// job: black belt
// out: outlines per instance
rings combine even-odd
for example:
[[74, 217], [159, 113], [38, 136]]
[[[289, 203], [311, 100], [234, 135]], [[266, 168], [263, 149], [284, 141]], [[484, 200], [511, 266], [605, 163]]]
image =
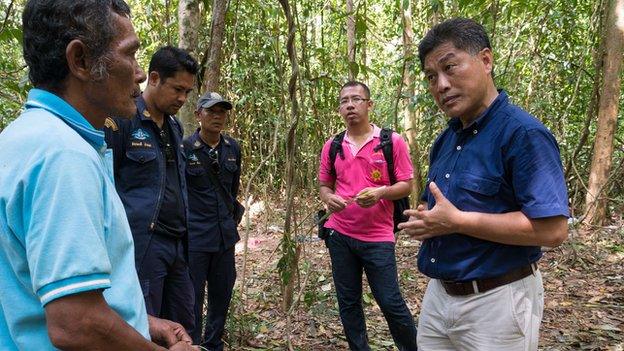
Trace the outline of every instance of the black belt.
[[448, 281], [440, 280], [441, 283], [446, 291], [449, 295], [462, 296], [485, 292], [521, 279], [533, 274], [538, 270], [537, 263], [531, 263], [531, 264], [518, 268], [496, 277], [475, 280], [463, 282]]

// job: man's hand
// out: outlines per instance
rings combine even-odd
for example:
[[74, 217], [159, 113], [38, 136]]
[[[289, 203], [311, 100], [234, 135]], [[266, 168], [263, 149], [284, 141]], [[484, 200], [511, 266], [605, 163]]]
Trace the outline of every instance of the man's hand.
[[346, 200], [339, 196], [334, 194], [328, 194], [326, 203], [328, 209], [331, 213], [338, 212], [344, 209], [348, 204]]
[[176, 351], [198, 351], [200, 350], [198, 346], [194, 346], [184, 341], [180, 341], [175, 344], [169, 348], [169, 350]]
[[[153, 342], [166, 347], [172, 347], [182, 343], [190, 346], [192, 344], [192, 340], [185, 330], [183, 326], [178, 323], [164, 319], [158, 318], [148, 315], [149, 331]], [[176, 348], [176, 350], [186, 350], [182, 348]], [[193, 349], [185, 349], [189, 351]]]
[[356, 195], [355, 200], [360, 207], [367, 208], [371, 207], [379, 201], [385, 193], [387, 189], [386, 185], [379, 187], [368, 187], [362, 190]]
[[442, 235], [458, 232], [458, 227], [457, 223], [463, 212], [458, 210], [442, 193], [435, 183], [431, 181], [429, 188], [436, 201], [435, 206], [430, 210], [426, 210], [425, 206], [421, 204], [416, 210], [407, 210], [403, 213], [411, 217], [407, 222], [399, 224], [398, 228], [403, 230], [405, 233], [418, 240], [423, 240]]

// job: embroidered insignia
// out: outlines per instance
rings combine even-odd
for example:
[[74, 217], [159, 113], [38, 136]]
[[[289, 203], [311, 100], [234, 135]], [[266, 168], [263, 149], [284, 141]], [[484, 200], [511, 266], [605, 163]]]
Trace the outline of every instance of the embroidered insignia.
[[138, 140], [144, 140], [148, 138], [149, 136], [150, 135], [140, 128], [139, 128], [132, 133], [132, 137]]
[[382, 175], [380, 170], [378, 169], [373, 169], [371, 173], [371, 177], [373, 181], [380, 181]]
[[197, 156], [193, 153], [191, 154], [190, 154], [188, 158], [190, 161], [197, 162], [199, 161]]
[[107, 117], [104, 124], [105, 128], [113, 129], [111, 130], [113, 131], [118, 131], [118, 127], [116, 123], [111, 117]]

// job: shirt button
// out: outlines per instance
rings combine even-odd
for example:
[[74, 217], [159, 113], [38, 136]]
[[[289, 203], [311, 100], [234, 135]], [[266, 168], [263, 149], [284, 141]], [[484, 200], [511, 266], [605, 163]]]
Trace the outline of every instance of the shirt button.
[[462, 147], [458, 145], [456, 148], [456, 150], [460, 151], [462, 148]]
[[430, 262], [431, 261], [433, 263], [437, 262], [436, 261], [436, 259], [435, 258], [431, 258]]
[[448, 174], [445, 174], [445, 178], [448, 178], [446, 179], [450, 178], [450, 174], [446, 173]]
[[477, 129], [473, 130], [473, 134], [477, 134], [479, 132], [476, 130]]

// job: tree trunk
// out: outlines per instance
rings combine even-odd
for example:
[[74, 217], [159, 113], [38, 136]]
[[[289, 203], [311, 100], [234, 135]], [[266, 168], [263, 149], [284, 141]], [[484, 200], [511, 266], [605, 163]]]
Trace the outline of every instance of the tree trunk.
[[206, 53], [207, 57], [206, 69], [204, 75], [203, 92], [212, 91], [218, 91], [219, 87], [222, 55], [222, 45], [224, 40], [225, 20], [228, 4], [228, 0], [213, 0], [210, 45]]
[[[198, 41], [198, 28], [200, 28], [201, 22], [200, 0], [179, 0], [178, 12], [179, 34], [179, 47], [186, 50], [196, 58], [198, 53], [193, 51], [197, 47]], [[196, 123], [194, 115], [195, 105], [197, 98], [197, 87], [189, 95], [187, 101], [179, 112], [178, 115], [182, 123], [186, 135], [193, 133], [196, 127]]]
[[[365, 28], [360, 41], [361, 55], [361, 65], [368, 68], [367, 45], [367, 36], [368, 26], [363, 26]], [[367, 17], [367, 4], [365, 1], [362, 5], [363, 7], [363, 15], [360, 20], [365, 22]], [[369, 77], [368, 70], [364, 70], [364, 77], [363, 79], [366, 84], [369, 84]]]
[[410, 153], [414, 169], [414, 178], [412, 192], [412, 198], [417, 199], [421, 191], [421, 183], [422, 179], [420, 166], [420, 150], [417, 139], [419, 120], [417, 113], [416, 107], [412, 106], [411, 101], [415, 94], [415, 83], [414, 68], [417, 64], [414, 47], [414, 33], [412, 23], [412, 16], [411, 12], [412, 6], [411, 1], [401, 1], [402, 13], [403, 33], [404, 60], [405, 60], [403, 76], [403, 85], [405, 88], [405, 95], [409, 96], [409, 100], [405, 104], [403, 110], [403, 125], [410, 149]]
[[621, 89], [620, 84], [620, 73], [624, 42], [624, 36], [622, 31], [616, 24], [623, 22], [624, 0], [611, 0], [606, 13], [607, 18], [606, 35], [604, 39], [604, 50], [603, 82], [600, 97], [596, 135], [585, 205], [585, 213], [584, 224], [602, 225], [606, 217], [607, 195], [604, 190], [607, 183], [612, 164], [613, 141], [617, 124], [619, 97]]
[[355, 29], [355, 14], [354, 9], [353, 0], [346, 0], [347, 22], [347, 54], [349, 70], [349, 80], [351, 81], [357, 78], [356, 66], [355, 57], [356, 46]]
[[296, 247], [297, 243], [293, 240], [294, 232], [292, 225], [295, 175], [296, 145], [296, 134], [299, 118], [299, 108], [297, 96], [297, 89], [299, 73], [295, 44], [295, 36], [296, 32], [295, 23], [288, 0], [279, 0], [284, 12], [287, 21], [288, 27], [287, 51], [291, 67], [291, 75], [288, 86], [289, 95], [291, 107], [291, 122], [286, 141], [286, 211], [284, 231], [284, 237], [282, 242], [284, 255], [292, 255], [292, 257], [283, 257], [284, 262], [288, 262], [281, 268], [287, 270], [286, 274], [289, 278], [283, 288], [283, 306], [284, 311], [288, 311], [293, 299], [294, 284], [298, 262], [298, 256]]

